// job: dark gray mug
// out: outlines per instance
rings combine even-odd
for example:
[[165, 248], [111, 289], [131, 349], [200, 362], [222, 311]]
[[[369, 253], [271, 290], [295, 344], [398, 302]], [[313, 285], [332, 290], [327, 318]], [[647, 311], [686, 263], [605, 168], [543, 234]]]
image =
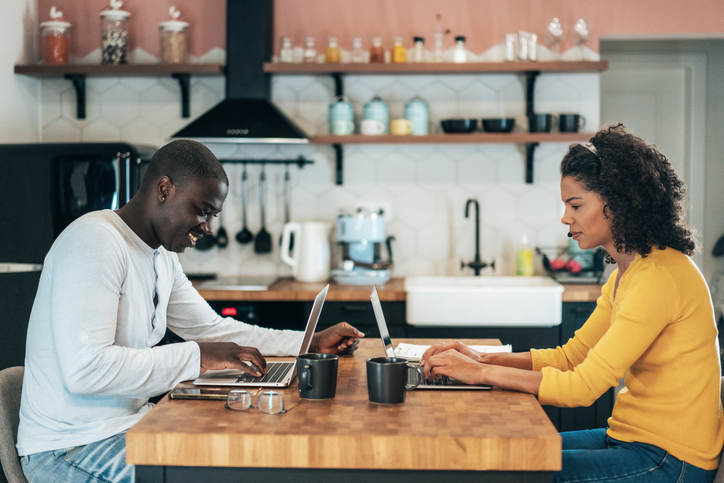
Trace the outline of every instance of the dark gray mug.
[[585, 127], [586, 121], [585, 117], [581, 115], [577, 114], [560, 114], [558, 124], [559, 122], [559, 132], [577, 132]]
[[371, 402], [383, 404], [397, 404], [405, 402], [406, 391], [415, 389], [424, 378], [423, 369], [418, 365], [410, 365], [406, 359], [398, 358], [381, 357], [366, 360], [368, 394]]
[[529, 126], [529, 132], [550, 132], [554, 121], [554, 117], [550, 114], [532, 114], [528, 116]]
[[297, 375], [300, 397], [306, 399], [327, 399], [335, 397], [336, 389], [338, 366], [338, 356], [330, 354], [308, 353], [297, 357]]

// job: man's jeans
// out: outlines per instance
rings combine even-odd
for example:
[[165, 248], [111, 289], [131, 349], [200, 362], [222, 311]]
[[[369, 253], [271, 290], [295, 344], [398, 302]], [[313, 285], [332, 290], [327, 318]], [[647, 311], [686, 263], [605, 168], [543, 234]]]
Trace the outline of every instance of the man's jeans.
[[560, 483], [585, 482], [592, 483], [611, 481], [618, 483], [658, 483], [662, 482], [679, 483], [712, 483], [717, 470], [705, 470], [675, 458], [662, 449], [645, 443], [626, 443], [607, 437], [605, 429], [565, 432], [561, 433], [563, 454], [562, 459], [562, 471], [555, 474], [555, 482]]
[[134, 466], [126, 464], [125, 432], [110, 438], [86, 445], [32, 454], [21, 457], [21, 463], [24, 474], [30, 483], [64, 483], [68, 482], [109, 483], [132, 483], [134, 479]]

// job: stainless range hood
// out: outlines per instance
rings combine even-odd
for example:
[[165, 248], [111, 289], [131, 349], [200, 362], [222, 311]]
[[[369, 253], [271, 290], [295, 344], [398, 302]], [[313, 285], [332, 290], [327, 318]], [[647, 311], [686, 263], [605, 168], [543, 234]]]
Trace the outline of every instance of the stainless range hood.
[[227, 0], [227, 32], [226, 99], [175, 134], [171, 138], [191, 139], [204, 143], [260, 143], [305, 144], [309, 142], [307, 135], [271, 103], [271, 75], [263, 72], [263, 63], [271, 58], [273, 43], [273, 0]]

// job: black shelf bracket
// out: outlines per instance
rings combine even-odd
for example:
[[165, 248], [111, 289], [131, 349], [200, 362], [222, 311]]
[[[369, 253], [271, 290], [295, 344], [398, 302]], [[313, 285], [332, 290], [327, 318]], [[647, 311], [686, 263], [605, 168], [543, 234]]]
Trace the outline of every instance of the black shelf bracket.
[[334, 81], [335, 85], [335, 97], [344, 95], [344, 91], [343, 74], [339, 72], [333, 72], [331, 75]]
[[343, 167], [344, 149], [343, 145], [339, 144], [332, 144], [335, 151], [335, 156], [336, 164], [335, 162], [336, 170], [336, 185], [343, 185]]
[[535, 113], [534, 105], [535, 95], [535, 84], [537, 76], [540, 75], [540, 71], [531, 71], [526, 73], [526, 116], [529, 116]]
[[533, 178], [534, 152], [539, 143], [526, 143], [526, 169], [525, 180], [527, 184], [533, 184]]
[[85, 74], [65, 74], [64, 78], [72, 81], [74, 87], [76, 92], [77, 110], [77, 119], [86, 119], [86, 78]]
[[178, 80], [181, 92], [181, 110], [183, 118], [190, 118], [190, 74], [186, 73], [173, 73], [172, 77]]

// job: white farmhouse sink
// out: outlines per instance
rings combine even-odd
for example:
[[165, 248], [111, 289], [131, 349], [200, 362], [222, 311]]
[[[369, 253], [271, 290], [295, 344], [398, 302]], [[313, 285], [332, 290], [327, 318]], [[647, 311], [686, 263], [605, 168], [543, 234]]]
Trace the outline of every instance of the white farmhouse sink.
[[409, 277], [405, 279], [407, 323], [416, 326], [485, 326], [550, 327], [560, 325], [562, 313], [562, 298], [563, 286], [548, 277], [481, 277], [461, 276], [459, 277]]

